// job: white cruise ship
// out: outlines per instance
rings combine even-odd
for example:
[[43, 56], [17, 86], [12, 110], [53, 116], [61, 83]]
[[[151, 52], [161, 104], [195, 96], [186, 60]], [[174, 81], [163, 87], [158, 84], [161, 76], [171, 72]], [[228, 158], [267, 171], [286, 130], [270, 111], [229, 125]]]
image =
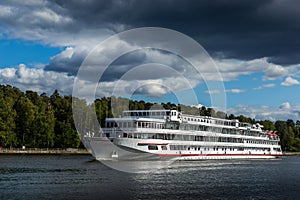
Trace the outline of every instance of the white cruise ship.
[[223, 159], [244, 159], [275, 158], [283, 155], [280, 145], [280, 140], [278, 135], [272, 132], [262, 130], [262, 125], [256, 124], [243, 123], [236, 120], [230, 120], [203, 116], [187, 115], [175, 110], [129, 110], [124, 112], [121, 118], [106, 118], [106, 127], [102, 129], [101, 137], [89, 134], [84, 137], [84, 142], [87, 148], [91, 150], [94, 157], [98, 160], [164, 160], [168, 159], [181, 160]]

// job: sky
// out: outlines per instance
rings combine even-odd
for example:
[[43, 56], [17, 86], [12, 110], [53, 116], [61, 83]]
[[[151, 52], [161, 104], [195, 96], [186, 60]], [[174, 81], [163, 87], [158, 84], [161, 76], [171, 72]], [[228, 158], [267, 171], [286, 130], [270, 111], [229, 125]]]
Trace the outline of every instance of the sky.
[[[148, 27], [159, 27], [176, 31], [185, 35], [198, 42], [216, 66], [218, 73], [212, 72], [210, 64], [203, 66], [201, 76], [196, 76], [188, 61], [172, 52], [154, 48], [141, 49], [120, 38], [106, 46], [99, 59], [110, 61], [113, 53], [117, 54], [126, 49], [137, 49], [113, 60], [101, 77], [95, 97], [101, 97], [116, 94], [134, 99], [155, 102], [170, 102], [191, 105], [200, 105], [218, 107], [213, 104], [212, 98], [217, 98], [222, 94], [226, 95], [226, 112], [261, 119], [275, 120], [300, 119], [300, 17], [300, 2], [296, 0], [254, 0], [250, 1], [230, 0], [188, 0], [73, 0], [67, 1], [27, 0], [2, 0], [0, 4], [0, 84], [15, 86], [24, 91], [31, 90], [41, 93], [45, 92], [50, 96], [56, 88], [63, 95], [71, 95], [78, 71], [86, 59], [97, 46], [116, 34], [137, 28]], [[89, 79], [84, 78], [81, 93], [94, 89], [86, 85]], [[210, 88], [215, 82], [221, 82], [224, 87]], [[196, 95], [197, 99], [191, 100], [190, 95], [191, 91]], [[163, 47], [164, 41], [159, 40], [155, 41]], [[180, 48], [185, 45], [183, 41], [178, 41]], [[198, 62], [203, 63], [199, 55]]]

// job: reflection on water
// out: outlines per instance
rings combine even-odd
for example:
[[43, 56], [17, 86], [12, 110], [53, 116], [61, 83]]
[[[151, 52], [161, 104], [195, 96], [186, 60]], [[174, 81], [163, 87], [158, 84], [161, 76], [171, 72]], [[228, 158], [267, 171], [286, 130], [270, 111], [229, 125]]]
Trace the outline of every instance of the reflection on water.
[[[138, 168], [143, 170], [143, 173], [126, 173], [114, 170], [86, 155], [60, 156], [51, 155], [53, 156], [24, 155], [14, 156], [0, 155], [0, 199], [97, 199], [209, 199], [297, 199], [300, 195], [299, 187], [300, 183], [300, 156], [293, 156], [272, 160], [238, 160], [178, 161], [164, 165], [167, 163], [143, 162], [138, 163]], [[132, 165], [128, 162], [128, 167], [137, 167]], [[158, 168], [159, 165], [164, 166], [164, 168]]]

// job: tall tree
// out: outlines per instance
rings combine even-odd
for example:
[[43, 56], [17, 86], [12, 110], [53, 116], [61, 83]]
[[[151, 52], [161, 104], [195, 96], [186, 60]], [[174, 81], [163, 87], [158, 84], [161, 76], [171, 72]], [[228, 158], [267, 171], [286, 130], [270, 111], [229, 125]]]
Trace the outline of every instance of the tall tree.
[[6, 96], [2, 96], [1, 94], [0, 99], [0, 145], [4, 146], [5, 147], [10, 147], [17, 145], [17, 137], [15, 131], [16, 126], [15, 123], [16, 112], [13, 108], [14, 103], [14, 99], [11, 98], [13, 97]]
[[274, 131], [275, 130], [275, 126], [273, 122], [269, 120], [262, 120], [260, 121], [257, 122], [265, 127], [262, 128], [265, 130], [270, 130]]
[[201, 116], [205, 116], [207, 111], [206, 112], [206, 107], [204, 106], [203, 105], [200, 109], [200, 114]]
[[26, 146], [31, 146], [35, 143], [35, 139], [32, 133], [32, 132], [36, 131], [34, 129], [33, 123], [35, 119], [35, 115], [36, 115], [38, 109], [37, 108], [28, 98], [24, 97], [20, 97], [16, 103], [15, 107], [16, 113], [17, 111], [16, 121], [16, 125], [17, 135], [19, 139], [19, 145]]
[[281, 144], [284, 151], [289, 151], [291, 150], [292, 140], [293, 140], [292, 135], [293, 137], [290, 127], [288, 127], [287, 122], [283, 121], [276, 121], [275, 124], [276, 131], [277, 131], [279, 135], [281, 140]]

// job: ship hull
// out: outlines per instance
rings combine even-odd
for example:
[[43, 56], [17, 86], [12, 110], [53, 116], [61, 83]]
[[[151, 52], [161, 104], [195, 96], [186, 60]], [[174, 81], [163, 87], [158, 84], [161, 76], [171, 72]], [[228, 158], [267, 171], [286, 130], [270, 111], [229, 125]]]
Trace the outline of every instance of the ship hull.
[[[261, 152], [255, 153], [243, 152], [227, 153], [223, 153], [209, 152], [205, 153], [194, 151], [160, 151], [153, 153], [144, 151], [138, 148], [138, 144], [134, 147], [130, 147], [122, 145], [118, 142], [114, 143], [109, 139], [105, 137], [96, 137], [94, 138], [86, 138], [85, 141], [86, 146], [89, 146], [92, 154], [96, 158], [94, 159], [101, 161], [110, 160], [131, 161], [129, 160], [138, 161], [149, 161], [153, 160], [157, 161], [184, 160], [211, 160], [234, 159], [272, 159], [281, 157], [283, 153], [265, 153]], [[114, 141], [118, 141], [117, 139]]]

